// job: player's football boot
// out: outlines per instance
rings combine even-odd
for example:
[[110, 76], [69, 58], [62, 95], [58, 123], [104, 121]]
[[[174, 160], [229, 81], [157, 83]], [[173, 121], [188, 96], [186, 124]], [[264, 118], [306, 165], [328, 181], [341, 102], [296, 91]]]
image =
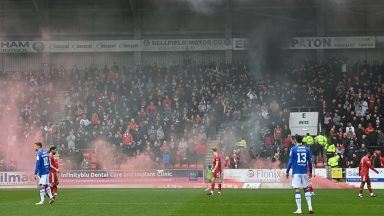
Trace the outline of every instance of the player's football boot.
[[314, 214], [314, 212], [312, 208], [309, 209], [309, 214]]
[[373, 193], [369, 196], [372, 197], [376, 197], [377, 195]]
[[50, 199], [49, 204], [53, 204], [55, 202], [55, 198], [53, 197], [51, 198]]
[[218, 191], [218, 195], [221, 195], [221, 191]]
[[210, 192], [206, 194], [212, 196], [213, 194], [213, 192]]
[[44, 201], [40, 201], [40, 202], [34, 204], [37, 205], [44, 205]]
[[302, 214], [302, 211], [300, 210], [298, 210], [292, 213], [296, 214]]
[[361, 194], [357, 195], [361, 198], [363, 198], [363, 194]]
[[315, 196], [315, 192], [311, 192], [311, 196]]

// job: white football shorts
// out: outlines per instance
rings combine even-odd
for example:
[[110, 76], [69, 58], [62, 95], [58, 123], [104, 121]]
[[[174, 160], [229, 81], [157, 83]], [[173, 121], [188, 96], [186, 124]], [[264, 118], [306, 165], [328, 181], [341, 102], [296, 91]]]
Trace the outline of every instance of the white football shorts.
[[306, 174], [294, 174], [292, 180], [292, 187], [295, 188], [300, 189], [307, 188], [309, 184], [309, 182], [308, 175]]
[[48, 185], [48, 187], [50, 183], [49, 182], [49, 174], [44, 174], [46, 175], [41, 175], [39, 179], [39, 185]]

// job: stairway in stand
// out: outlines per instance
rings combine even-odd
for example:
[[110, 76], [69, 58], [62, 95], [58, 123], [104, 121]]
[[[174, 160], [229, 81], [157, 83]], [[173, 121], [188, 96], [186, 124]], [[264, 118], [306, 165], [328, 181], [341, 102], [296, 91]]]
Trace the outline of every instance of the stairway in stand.
[[55, 100], [58, 101], [59, 106], [57, 110], [53, 113], [53, 119], [56, 124], [58, 124], [66, 119], [65, 110], [65, 100], [66, 94], [69, 92], [65, 91], [57, 91], [56, 93]]
[[[224, 134], [224, 129], [220, 128], [219, 128], [218, 132], [214, 140], [208, 140], [207, 143], [207, 147], [208, 151], [205, 157], [205, 169], [208, 165], [212, 165], [213, 159], [213, 154], [212, 149], [213, 147], [217, 147], [221, 136], [222, 138]], [[220, 152], [220, 149], [219, 150]]]

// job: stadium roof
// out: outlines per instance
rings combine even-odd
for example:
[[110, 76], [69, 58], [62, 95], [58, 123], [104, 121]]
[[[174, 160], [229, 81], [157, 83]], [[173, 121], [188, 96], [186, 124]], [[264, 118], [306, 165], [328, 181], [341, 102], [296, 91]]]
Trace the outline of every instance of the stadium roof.
[[197, 25], [211, 20], [210, 28], [215, 25], [224, 26], [224, 21], [230, 19], [234, 34], [246, 34], [251, 28], [267, 21], [284, 23], [295, 29], [302, 34], [314, 35], [321, 25], [325, 34], [379, 34], [384, 32], [384, 28], [382, 24], [384, 20], [384, 0], [378, 0], [106, 0], [17, 0], [0, 0], [0, 18], [7, 19], [15, 19], [15, 16], [21, 16], [25, 22], [35, 19], [40, 23], [47, 25], [51, 17], [59, 17], [63, 20], [71, 20], [75, 16], [88, 16], [85, 20], [100, 16], [108, 17], [124, 17], [135, 26], [143, 24], [137, 20], [152, 17], [148, 22], [156, 22], [163, 23], [177, 22], [176, 28], [190, 28], [192, 19]]

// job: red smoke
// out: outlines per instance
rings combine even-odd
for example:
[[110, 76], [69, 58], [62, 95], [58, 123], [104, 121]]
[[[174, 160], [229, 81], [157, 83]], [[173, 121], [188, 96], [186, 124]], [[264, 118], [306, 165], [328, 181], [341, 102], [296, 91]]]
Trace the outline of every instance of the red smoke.
[[[27, 170], [29, 171], [34, 169], [33, 163], [35, 159], [34, 154], [33, 143], [38, 141], [42, 142], [42, 136], [40, 126], [41, 126], [37, 119], [32, 117], [27, 119], [23, 118], [21, 112], [23, 108], [28, 107], [32, 110], [36, 110], [39, 102], [32, 99], [36, 94], [36, 89], [41, 87], [31, 87], [21, 82], [13, 81], [0, 81], [0, 101], [1, 99], [0, 108], [0, 159], [8, 162], [12, 161], [16, 162], [18, 170]], [[32, 111], [31, 116], [37, 114]]]
[[103, 140], [97, 140], [92, 144], [92, 148], [95, 149], [97, 157], [97, 162], [99, 166], [103, 169], [114, 170], [141, 170], [154, 169], [158, 168], [158, 164], [152, 161], [146, 153], [143, 153], [134, 157], [129, 157], [123, 153], [119, 152], [118, 148], [114, 147], [109, 143]]
[[282, 168], [281, 166], [281, 162], [279, 161], [272, 162], [271, 159], [267, 159], [260, 158], [253, 160], [252, 161], [250, 164], [250, 167], [254, 169], [278, 169]]

